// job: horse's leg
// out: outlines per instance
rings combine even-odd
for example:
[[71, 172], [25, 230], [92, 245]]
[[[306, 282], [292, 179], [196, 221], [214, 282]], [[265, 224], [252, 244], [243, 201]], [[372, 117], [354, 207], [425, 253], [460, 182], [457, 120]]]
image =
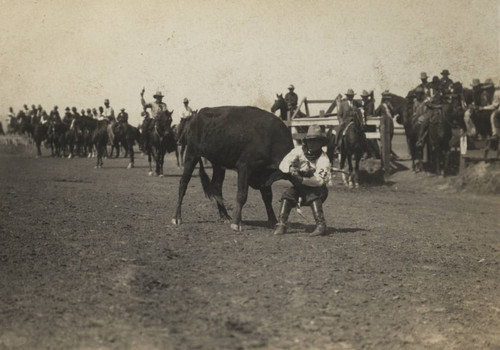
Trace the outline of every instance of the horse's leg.
[[180, 168], [179, 152], [178, 146], [176, 146], [175, 152], [176, 160], [177, 168]]
[[158, 158], [159, 160], [158, 165], [159, 163], [159, 176], [162, 177], [164, 176], [163, 171], [164, 160], [165, 154], [166, 153], [164, 148], [162, 148], [159, 152]]
[[274, 212], [272, 205], [272, 199], [273, 197], [272, 190], [271, 186], [267, 186], [260, 189], [261, 195], [265, 205], [266, 211], [268, 218], [268, 224], [272, 227], [274, 227], [277, 223], [277, 219]]
[[213, 173], [212, 177], [211, 184], [215, 191], [215, 197], [217, 205], [220, 218], [225, 222], [229, 222], [231, 219], [223, 202], [222, 188], [225, 177], [225, 169], [219, 166], [213, 165]]
[[183, 144], [182, 143], [180, 156], [181, 160], [181, 166], [184, 166], [184, 160], [186, 148], [186, 146], [187, 145]]
[[359, 166], [361, 158], [361, 154], [357, 153], [356, 152], [355, 158], [354, 177], [354, 187], [357, 188], [359, 187]]
[[235, 231], [241, 231], [242, 209], [247, 200], [248, 194], [248, 186], [249, 170], [246, 165], [240, 165], [237, 170], [238, 172], [238, 188], [236, 202], [236, 206], [234, 211], [233, 220], [231, 225], [231, 229]]
[[[345, 151], [343, 149], [341, 152], [341, 157], [339, 166], [341, 170], [343, 170], [345, 165], [346, 155]], [[345, 186], [349, 186], [348, 185], [347, 179], [348, 180], [347, 176], [345, 172], [342, 172], [342, 179]]]
[[196, 157], [188, 152], [184, 165], [184, 169], [179, 185], [179, 190], [178, 201], [175, 214], [172, 220], [173, 225], [180, 225], [182, 222], [181, 209], [183, 198], [186, 192], [187, 186], [192, 176], [195, 166], [199, 162], [199, 158]]
[[132, 142], [127, 142], [129, 146], [127, 149], [130, 156], [130, 162], [127, 168], [130, 169], [130, 168], [134, 168], [134, 153], [133, 146]]
[[353, 173], [352, 158], [352, 154], [348, 153], [347, 156], [347, 160], [348, 164], [349, 174], [347, 180], [347, 184], [349, 188], [352, 188], [354, 183], [353, 180]]
[[148, 158], [149, 170], [148, 176], [152, 176], [153, 175], [152, 162], [152, 152], [151, 148], [148, 148], [147, 151]]

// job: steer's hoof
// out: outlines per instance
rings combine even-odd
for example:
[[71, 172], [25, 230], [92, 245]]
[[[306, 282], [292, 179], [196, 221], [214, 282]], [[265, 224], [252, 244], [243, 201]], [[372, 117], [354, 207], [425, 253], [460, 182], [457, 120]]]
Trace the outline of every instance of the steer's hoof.
[[241, 225], [235, 224], [231, 224], [230, 226], [233, 231], [237, 232], [241, 232], [242, 230]]
[[171, 221], [173, 225], [180, 225], [182, 224], [182, 220], [180, 219], [173, 218]]

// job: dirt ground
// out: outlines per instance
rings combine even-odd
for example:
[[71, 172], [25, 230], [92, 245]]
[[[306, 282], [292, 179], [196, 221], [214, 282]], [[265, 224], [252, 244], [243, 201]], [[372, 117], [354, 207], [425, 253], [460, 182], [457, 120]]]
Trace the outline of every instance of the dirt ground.
[[[40, 158], [3, 152], [0, 156], [0, 349], [408, 349], [500, 349], [500, 240], [499, 197], [452, 192], [443, 179], [403, 170], [392, 176], [388, 184], [349, 190], [336, 181], [324, 206], [329, 230], [325, 237], [308, 237], [304, 230], [312, 230], [312, 216], [308, 207], [303, 210], [308, 221], [292, 211], [290, 233], [277, 238], [265, 224], [265, 210], [258, 192], [251, 190], [244, 211], [244, 231], [236, 235], [227, 224], [218, 221], [216, 205], [204, 197], [198, 177], [194, 176], [188, 188], [183, 208], [184, 225], [177, 227], [170, 224], [177, 198], [177, 188], [181, 171], [174, 166], [174, 156], [167, 156], [164, 178], [148, 177], [145, 158], [137, 154], [137, 168], [126, 170], [127, 159], [105, 160], [104, 169], [93, 169], [94, 160]], [[230, 208], [235, 198], [236, 175], [229, 171], [223, 191]], [[279, 181], [273, 186], [275, 211], [279, 208], [279, 196], [289, 184]]]

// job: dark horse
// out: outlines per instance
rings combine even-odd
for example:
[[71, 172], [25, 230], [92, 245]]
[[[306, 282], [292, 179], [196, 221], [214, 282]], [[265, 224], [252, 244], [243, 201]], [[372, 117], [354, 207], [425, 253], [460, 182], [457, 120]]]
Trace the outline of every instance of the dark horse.
[[142, 133], [144, 148], [148, 155], [149, 169], [149, 176], [153, 175], [152, 164], [152, 157], [155, 161], [156, 165], [156, 175], [162, 177], [163, 177], [163, 171], [164, 157], [167, 152], [169, 153], [175, 151], [177, 146], [176, 143], [175, 136], [171, 128], [171, 123], [172, 119], [171, 116], [173, 112], [165, 111], [154, 120], [147, 124], [143, 122], [142, 129]]
[[141, 135], [138, 129], [127, 123], [123, 122], [119, 122], [113, 127], [114, 141], [114, 145], [116, 149], [117, 153], [116, 157], [120, 157], [119, 156], [120, 143], [124, 147], [125, 151], [125, 156], [129, 156], [130, 160], [129, 164], [127, 168], [134, 168], [134, 151], [133, 147], [136, 142], [139, 144], [141, 143]]
[[442, 100], [440, 104], [430, 105], [427, 113], [430, 113], [429, 136], [428, 141], [431, 153], [431, 157], [434, 164], [435, 170], [438, 175], [445, 176], [448, 167], [450, 148], [450, 142], [452, 138], [452, 129], [457, 126], [461, 127], [465, 132], [464, 112], [459, 94], [453, 94], [450, 101]]
[[95, 168], [102, 168], [103, 164], [103, 157], [105, 154], [108, 141], [108, 129], [107, 131], [108, 121], [106, 120], [97, 121], [95, 127], [92, 132], [92, 143], [95, 148], [97, 155], [96, 159], [96, 164]]
[[[352, 188], [353, 187], [357, 188], [359, 185], [358, 179], [359, 165], [361, 158], [366, 148], [366, 139], [361, 122], [362, 117], [359, 109], [354, 109], [353, 114], [352, 121], [348, 124], [344, 130], [342, 135], [337, 136], [341, 137], [340, 144], [340, 169], [344, 169], [345, 162], [347, 159], [349, 170], [347, 175], [344, 171], [342, 174], [344, 184]], [[353, 169], [352, 160], [353, 156], [354, 157], [355, 164]]]

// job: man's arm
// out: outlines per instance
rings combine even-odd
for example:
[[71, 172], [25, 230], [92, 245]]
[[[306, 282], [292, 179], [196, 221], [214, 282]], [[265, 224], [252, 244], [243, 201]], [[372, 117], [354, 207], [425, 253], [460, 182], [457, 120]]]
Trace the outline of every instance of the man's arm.
[[316, 165], [316, 171], [313, 176], [308, 178], [304, 178], [302, 184], [306, 186], [313, 187], [319, 187], [324, 185], [327, 181], [330, 169], [330, 165], [329, 158], [324, 154], [320, 156]]

